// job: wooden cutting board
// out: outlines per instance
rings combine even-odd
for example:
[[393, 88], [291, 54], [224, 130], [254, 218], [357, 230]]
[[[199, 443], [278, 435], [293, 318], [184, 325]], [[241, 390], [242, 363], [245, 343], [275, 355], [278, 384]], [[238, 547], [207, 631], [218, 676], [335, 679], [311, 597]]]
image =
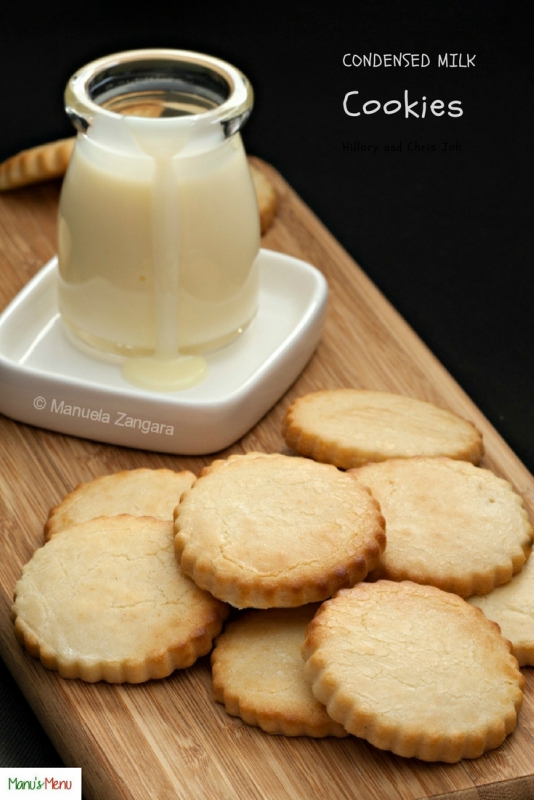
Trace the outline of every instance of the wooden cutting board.
[[[534, 798], [534, 673], [527, 667], [525, 700], [517, 729], [500, 748], [476, 760], [452, 765], [425, 763], [384, 753], [352, 737], [341, 740], [272, 737], [231, 717], [211, 700], [211, 683], [208, 657], [165, 680], [136, 686], [91, 685], [61, 679], [24, 653], [14, 638], [10, 616], [11, 595], [22, 566], [43, 542], [42, 526], [49, 509], [79, 482], [116, 470], [143, 466], [198, 470], [212, 458], [182, 458], [115, 447], [44, 431], [0, 417], [1, 654], [67, 766], [81, 766], [85, 800], [172, 800], [176, 798], [269, 800], [314, 798], [370, 800], [436, 798]], [[262, 245], [306, 260], [324, 272], [330, 287], [329, 307], [323, 337], [312, 360], [285, 396], [245, 437], [221, 455], [245, 451], [288, 452], [279, 431], [283, 415], [291, 399], [318, 388], [355, 387], [394, 391], [418, 397], [451, 409], [474, 422], [483, 433], [487, 451], [483, 464], [508, 479], [523, 496], [534, 518], [534, 479], [479, 411], [355, 263], [274, 170], [262, 162], [256, 161], [277, 187], [280, 210]], [[58, 184], [48, 184], [0, 195], [0, 308], [4, 308], [35, 272], [55, 254]]]

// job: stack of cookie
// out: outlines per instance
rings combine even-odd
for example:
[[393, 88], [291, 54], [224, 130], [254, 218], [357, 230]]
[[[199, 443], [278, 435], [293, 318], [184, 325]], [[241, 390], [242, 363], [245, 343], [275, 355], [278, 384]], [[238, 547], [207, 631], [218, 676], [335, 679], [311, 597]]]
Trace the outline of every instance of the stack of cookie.
[[[301, 456], [339, 467], [377, 499], [386, 524], [387, 546], [365, 580], [353, 582], [319, 606], [280, 611], [250, 611], [231, 623], [217, 640], [212, 655], [214, 695], [231, 712], [269, 732], [313, 736], [353, 734], [400, 755], [451, 762], [476, 757], [500, 744], [516, 725], [524, 682], [510, 642], [501, 635], [499, 628], [465, 600], [469, 595], [491, 592], [521, 570], [530, 552], [533, 532], [521, 499], [507, 482], [477, 465], [483, 454], [482, 436], [472, 424], [432, 404], [382, 392], [341, 390], [312, 393], [293, 402], [284, 419], [283, 434], [287, 444]], [[181, 513], [182, 503], [177, 510], [178, 529]]]
[[483, 453], [481, 434], [468, 422], [429, 403], [381, 392], [339, 390], [300, 397], [289, 408], [283, 425], [283, 437], [296, 454], [250, 452], [214, 461], [197, 476], [165, 470], [136, 470], [99, 478], [74, 490], [50, 514], [45, 526], [46, 545], [35, 553], [17, 584], [13, 613], [16, 634], [29, 651], [64, 676], [91, 681], [138, 681], [164, 677], [211, 650], [214, 696], [230, 713], [270, 733], [312, 737], [356, 735], [403, 756], [449, 761], [472, 758], [500, 744], [516, 725], [524, 682], [514, 653], [526, 664], [534, 661], [534, 636], [513, 646], [475, 604], [515, 584], [529, 555], [533, 532], [520, 498], [508, 483], [478, 465]]
[[183, 491], [192, 485], [195, 475], [187, 471], [138, 469], [100, 477], [89, 483], [80, 485], [52, 510], [45, 525], [45, 546], [37, 550], [24, 569], [16, 587], [13, 611], [16, 635], [30, 653], [66, 678], [78, 678], [90, 682], [135, 683], [168, 676], [176, 669], [188, 667], [211, 649], [213, 638], [220, 632], [229, 607], [200, 588], [180, 570], [174, 555], [172, 511]]

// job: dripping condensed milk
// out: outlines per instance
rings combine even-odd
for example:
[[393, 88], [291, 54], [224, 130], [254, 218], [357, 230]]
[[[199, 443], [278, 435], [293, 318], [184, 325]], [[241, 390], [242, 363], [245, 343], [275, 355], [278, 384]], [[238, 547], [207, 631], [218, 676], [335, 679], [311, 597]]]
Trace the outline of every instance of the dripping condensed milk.
[[174, 391], [195, 385], [206, 377], [207, 367], [203, 354], [228, 344], [241, 334], [256, 314], [258, 298], [257, 258], [260, 240], [257, 201], [240, 133], [252, 109], [253, 93], [246, 76], [227, 63], [205, 55], [183, 51], [157, 49], [126, 52], [100, 59], [79, 70], [70, 80], [65, 95], [67, 112], [79, 132], [60, 197], [58, 251], [59, 273], [59, 308], [68, 335], [79, 347], [98, 357], [121, 361], [124, 377], [133, 384], [156, 391]]

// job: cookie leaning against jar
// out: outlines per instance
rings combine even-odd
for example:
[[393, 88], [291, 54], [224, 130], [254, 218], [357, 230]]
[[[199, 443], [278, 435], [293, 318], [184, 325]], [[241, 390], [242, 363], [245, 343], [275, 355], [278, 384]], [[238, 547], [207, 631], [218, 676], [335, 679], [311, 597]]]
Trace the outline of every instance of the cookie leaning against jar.
[[483, 455], [482, 435], [472, 423], [449, 411], [422, 400], [387, 392], [343, 388], [314, 392], [295, 399], [288, 408], [282, 426], [282, 434], [287, 444], [299, 454], [346, 469], [372, 461], [382, 461], [395, 457], [426, 456], [443, 456], [478, 463]]
[[[9, 158], [0, 164], [0, 191], [6, 191], [63, 177], [68, 166], [74, 145], [75, 137], [69, 137], [22, 151]], [[249, 164], [256, 194], [260, 219], [260, 234], [264, 235], [273, 223], [278, 204], [276, 191], [272, 183], [258, 167], [249, 158]], [[139, 113], [139, 108], [136, 115], [143, 116], [147, 115]]]

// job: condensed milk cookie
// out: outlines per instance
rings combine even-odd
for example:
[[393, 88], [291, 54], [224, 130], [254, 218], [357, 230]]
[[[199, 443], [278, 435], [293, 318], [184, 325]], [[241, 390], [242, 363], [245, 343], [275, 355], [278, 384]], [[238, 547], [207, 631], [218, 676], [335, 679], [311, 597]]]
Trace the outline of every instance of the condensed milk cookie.
[[75, 137], [68, 138], [45, 144], [19, 152], [0, 164], [0, 191], [4, 191], [59, 178], [65, 174], [74, 147]]
[[46, 668], [57, 670], [65, 678], [79, 678], [87, 682], [136, 683], [167, 676], [176, 669], [188, 667], [211, 649], [213, 639], [220, 631], [229, 608], [201, 589], [181, 572], [174, 556], [172, 521], [123, 515], [90, 520], [73, 527], [68, 534], [55, 536], [35, 553], [25, 566], [16, 587], [12, 614], [16, 636], [32, 656], [39, 658]]
[[296, 399], [289, 407], [283, 422], [282, 433], [287, 444], [299, 454], [346, 469], [369, 462], [382, 461], [395, 457], [409, 457], [417, 455], [434, 456], [442, 455], [478, 463], [483, 454], [482, 436], [474, 425], [453, 413], [422, 400], [386, 392], [351, 389], [337, 389], [314, 392]]
[[523, 565], [531, 549], [533, 531], [521, 497], [514, 492], [510, 484], [490, 471], [465, 462], [442, 457], [430, 458], [395, 459], [367, 465], [350, 471], [362, 485], [367, 486], [378, 501], [385, 519], [388, 542], [387, 548], [371, 578], [383, 577], [398, 581], [406, 579], [440, 588], [467, 597], [474, 594], [485, 594], [495, 587], [508, 581]]
[[271, 181], [254, 164], [249, 161], [249, 165], [257, 199], [260, 218], [260, 229], [261, 235], [264, 235], [273, 223], [277, 211], [278, 203], [276, 191]]
[[317, 609], [317, 603], [296, 608], [247, 611], [238, 619], [230, 623], [216, 641], [211, 655], [214, 697], [217, 702], [222, 703], [229, 714], [239, 717], [248, 724], [256, 726], [271, 734], [319, 737], [332, 736], [343, 737], [349, 735], [343, 726], [331, 719], [322, 704], [315, 699], [308, 682], [304, 678], [301, 650], [306, 628]]
[[513, 654], [517, 659], [520, 666], [534, 666], [534, 560], [531, 556], [518, 574], [513, 577], [506, 585], [498, 587], [485, 596], [476, 596], [469, 598], [469, 603], [480, 608], [488, 618], [496, 622], [499, 626], [504, 637], [511, 641]]
[[427, 761], [456, 762], [463, 758], [476, 758], [487, 750], [498, 747], [515, 728], [523, 697], [524, 679], [510, 650], [510, 643], [500, 635], [498, 626], [458, 596], [432, 587], [406, 582], [380, 581], [376, 583], [361, 583], [350, 589], [341, 591], [332, 599], [324, 603], [308, 627], [303, 649], [305, 676], [318, 700], [326, 706], [329, 715], [353, 734], [384, 750], [406, 757], [414, 757]]
[[128, 514], [136, 516], [151, 516], [172, 521], [174, 509], [178, 503], [183, 492], [191, 486], [196, 477], [192, 472], [186, 471], [176, 472], [169, 469], [153, 469], [141, 468], [133, 470], [124, 470], [114, 474], [101, 476], [89, 482], [80, 484], [50, 511], [44, 530], [46, 540], [77, 523], [101, 516], [113, 516], [121, 514]]
[[385, 545], [384, 522], [376, 501], [353, 477], [331, 466], [298, 457], [250, 452], [214, 462], [203, 470], [191, 489], [185, 492], [175, 512], [176, 553], [182, 568], [200, 587], [236, 607], [291, 607], [321, 600], [332, 595], [337, 589], [363, 579], [376, 565]]

